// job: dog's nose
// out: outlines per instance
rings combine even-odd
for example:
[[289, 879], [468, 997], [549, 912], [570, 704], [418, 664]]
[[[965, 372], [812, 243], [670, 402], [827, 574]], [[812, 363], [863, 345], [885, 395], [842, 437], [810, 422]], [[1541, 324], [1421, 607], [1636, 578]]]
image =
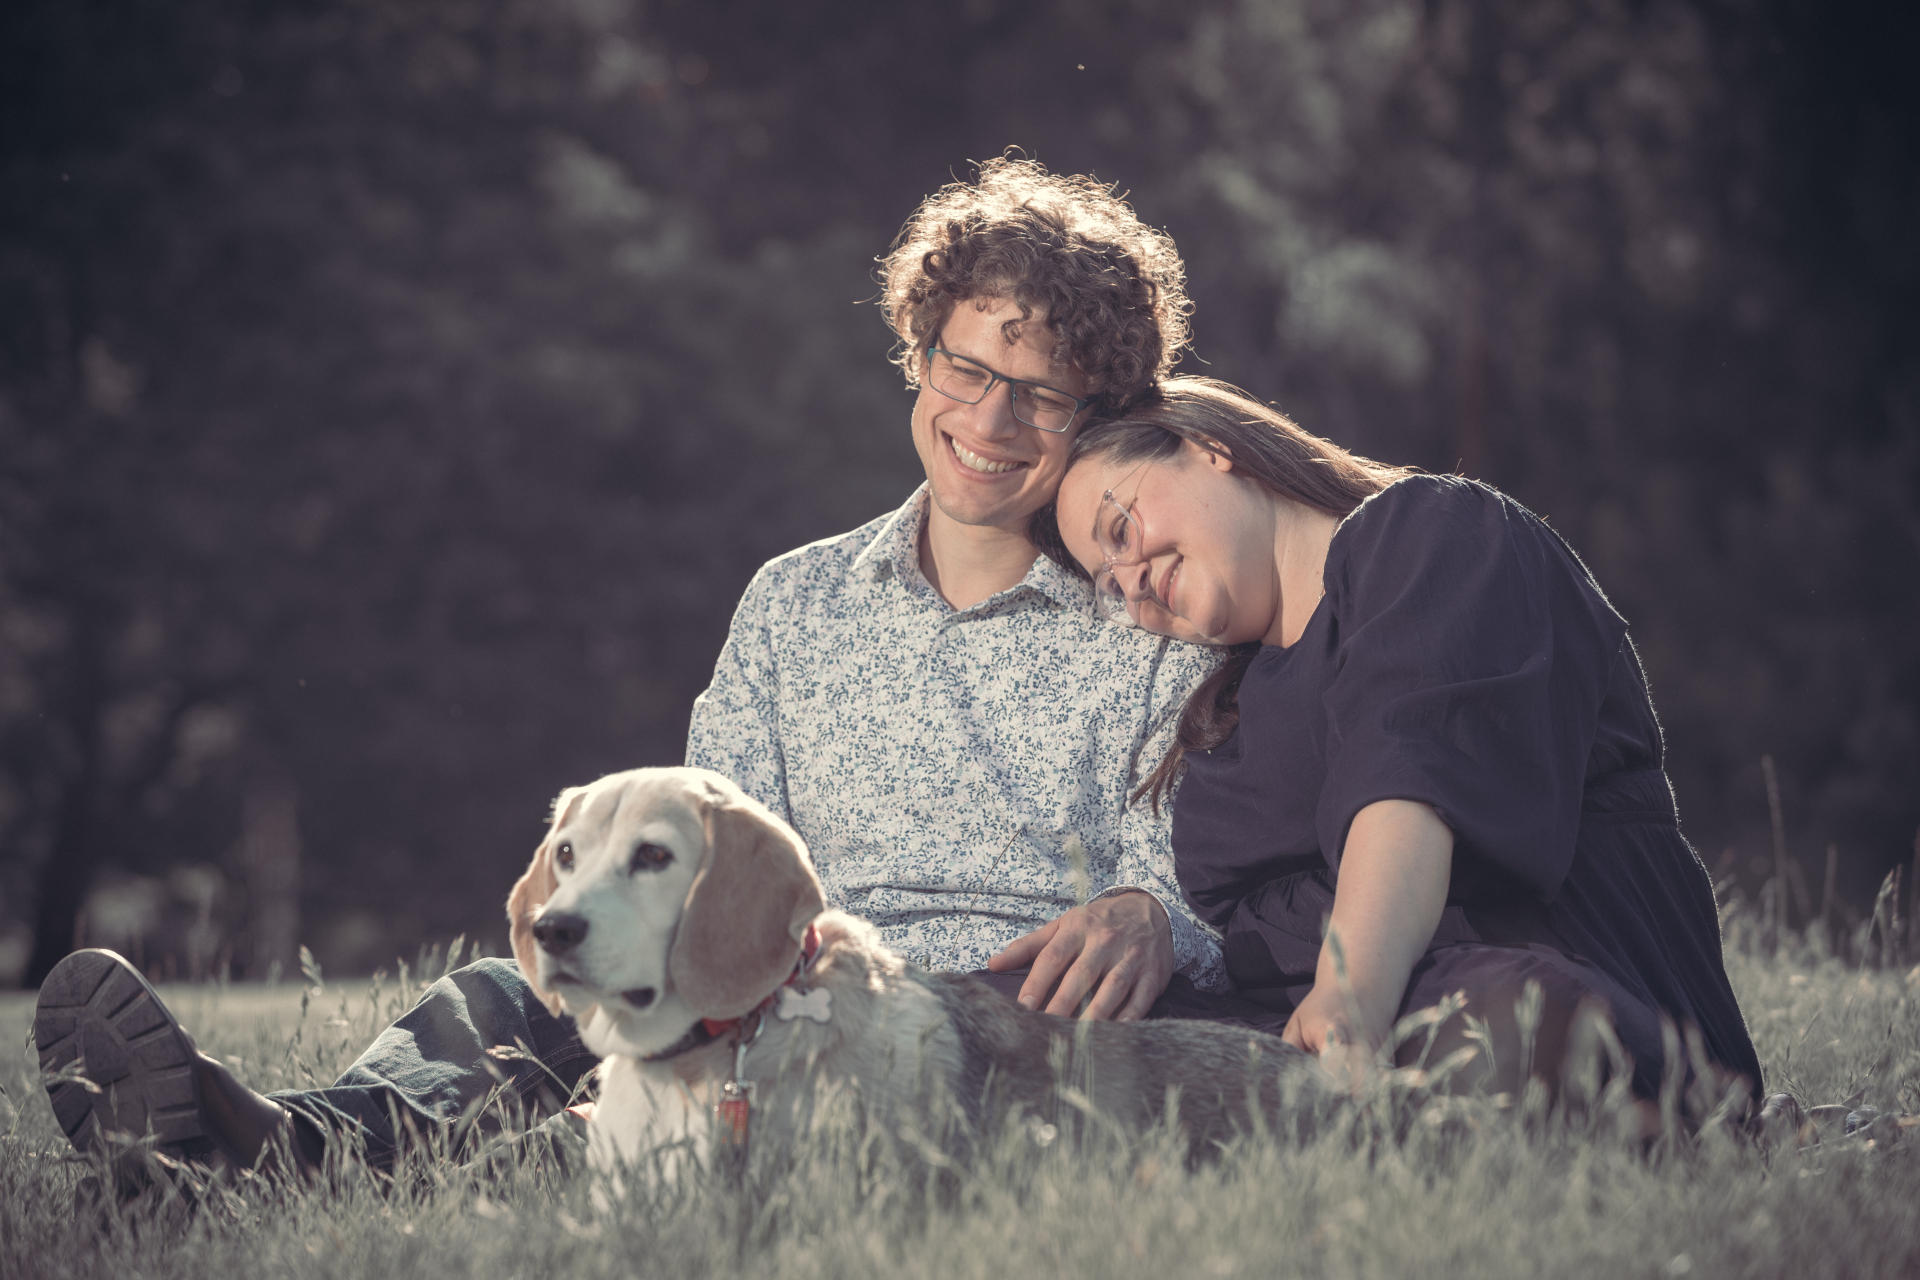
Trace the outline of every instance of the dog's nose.
[[626, 990], [621, 993], [623, 999], [637, 1009], [645, 1009], [653, 1003], [656, 997], [656, 989], [652, 987], [640, 987]]
[[589, 922], [585, 917], [570, 913], [544, 913], [533, 921], [532, 932], [539, 945], [550, 954], [560, 955], [574, 950], [588, 935]]

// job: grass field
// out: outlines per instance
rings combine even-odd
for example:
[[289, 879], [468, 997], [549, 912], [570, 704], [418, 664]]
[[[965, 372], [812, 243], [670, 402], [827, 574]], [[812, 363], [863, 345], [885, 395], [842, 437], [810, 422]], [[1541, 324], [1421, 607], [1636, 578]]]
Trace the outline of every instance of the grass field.
[[[596, 1210], [588, 1177], [564, 1181], [518, 1173], [481, 1186], [435, 1166], [399, 1191], [361, 1177], [294, 1192], [247, 1185], [197, 1210], [76, 1206], [75, 1186], [89, 1171], [60, 1136], [41, 1090], [28, 1037], [32, 996], [0, 995], [0, 1195], [0, 1276], [20, 1280], [73, 1276], [510, 1277], [947, 1276], [1005, 1280], [1087, 1275], [1192, 1280], [1223, 1276], [1920, 1276], [1920, 1130], [1882, 1121], [1875, 1136], [1765, 1149], [1711, 1135], [1637, 1151], [1600, 1129], [1540, 1124], [1488, 1102], [1434, 1106], [1418, 1113], [1382, 1100], [1306, 1146], [1252, 1140], [1194, 1172], [1156, 1148], [1086, 1153], [1016, 1135], [964, 1171], [934, 1178], [927, 1164], [891, 1161], [867, 1149], [821, 1149], [744, 1195], [703, 1179], [643, 1192]], [[1753, 929], [1731, 928], [1729, 962], [1773, 1089], [1788, 1089], [1814, 1103], [1858, 1101], [1888, 1112], [1920, 1112], [1920, 969], [1848, 964], [1803, 941], [1762, 948]], [[417, 980], [320, 987], [172, 987], [163, 992], [201, 1042], [258, 1088], [326, 1083], [419, 991]]]

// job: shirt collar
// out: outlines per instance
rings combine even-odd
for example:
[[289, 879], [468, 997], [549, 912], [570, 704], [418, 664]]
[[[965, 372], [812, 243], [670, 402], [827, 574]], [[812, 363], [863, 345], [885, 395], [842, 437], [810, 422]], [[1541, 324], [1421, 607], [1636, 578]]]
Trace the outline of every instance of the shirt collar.
[[[876, 582], [891, 572], [902, 583], [924, 581], [919, 564], [919, 546], [930, 500], [929, 486], [924, 481], [901, 507], [885, 519], [876, 533], [854, 559], [854, 567]], [[1032, 591], [1059, 606], [1092, 611], [1092, 586], [1048, 557], [1040, 553], [1021, 582], [1007, 592], [999, 593], [983, 605], [1017, 592]]]
[[873, 537], [854, 559], [854, 567], [872, 580], [878, 580], [890, 572], [903, 581], [912, 581], [918, 574], [918, 548], [920, 533], [925, 521], [930, 488], [924, 481], [902, 506], [885, 519]]

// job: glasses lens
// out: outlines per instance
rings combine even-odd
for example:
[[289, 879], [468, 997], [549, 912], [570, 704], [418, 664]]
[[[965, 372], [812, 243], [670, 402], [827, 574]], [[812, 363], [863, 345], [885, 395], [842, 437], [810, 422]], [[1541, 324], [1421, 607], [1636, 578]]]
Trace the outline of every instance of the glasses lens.
[[935, 389], [948, 396], [966, 403], [977, 403], [992, 379], [991, 372], [979, 365], [941, 350], [934, 349], [929, 352], [929, 379]]
[[1079, 407], [1077, 402], [1061, 393], [1046, 388], [1023, 383], [1016, 386], [1015, 407], [1016, 417], [1027, 424], [1043, 430], [1055, 432], [1064, 431], [1070, 424]]
[[1110, 490], [1103, 495], [1099, 521], [1096, 530], [1096, 537], [1103, 559], [1110, 565], [1132, 563], [1140, 558], [1142, 539], [1138, 525], [1127, 510], [1118, 504]]
[[1110, 569], [1102, 572], [1096, 580], [1094, 594], [1096, 612], [1104, 621], [1130, 627], [1137, 625], [1128, 611], [1124, 593]]

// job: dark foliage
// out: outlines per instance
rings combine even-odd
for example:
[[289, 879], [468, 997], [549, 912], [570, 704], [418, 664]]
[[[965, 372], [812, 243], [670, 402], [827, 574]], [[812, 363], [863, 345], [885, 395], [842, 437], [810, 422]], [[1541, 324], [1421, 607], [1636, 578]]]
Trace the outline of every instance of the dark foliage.
[[740, 588], [761, 559], [886, 510], [918, 480], [873, 264], [919, 197], [1012, 142], [1057, 169], [1117, 178], [1187, 254], [1200, 371], [1230, 378], [1366, 455], [1489, 478], [1550, 518], [1581, 549], [1635, 628], [1667, 725], [1683, 814], [1709, 862], [1740, 878], [1773, 859], [1760, 757], [1776, 761], [1785, 844], [1814, 883], [1838, 844], [1841, 894], [1863, 905], [1920, 825], [1920, 360], [1916, 117], [1899, 60], [1914, 36], [1899, 6], [1653, 0], [1404, 0], [781, 6], [718, 0], [15, 1], [0, 17], [0, 944], [31, 977], [84, 930], [183, 969], [263, 970], [304, 939], [336, 970], [381, 963], [425, 936], [498, 932], [499, 903], [559, 786], [631, 764], [673, 762]]

